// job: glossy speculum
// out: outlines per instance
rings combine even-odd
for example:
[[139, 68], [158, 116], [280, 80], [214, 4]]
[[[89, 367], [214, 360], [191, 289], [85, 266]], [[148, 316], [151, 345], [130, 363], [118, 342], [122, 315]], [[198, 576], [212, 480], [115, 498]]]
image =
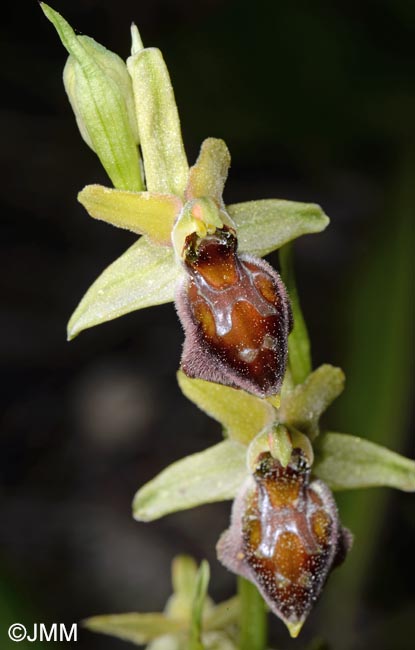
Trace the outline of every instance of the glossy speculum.
[[259, 258], [237, 254], [237, 240], [232, 230], [225, 226], [202, 239], [195, 233], [187, 237], [184, 250], [184, 265], [187, 272], [186, 281], [179, 291], [177, 305], [186, 335], [182, 359], [182, 369], [190, 376], [217, 382], [246, 390], [263, 397], [279, 393], [286, 366], [287, 354], [287, 339], [291, 326], [291, 312], [285, 288], [277, 272], [268, 264]]
[[301, 452], [296, 449], [290, 464], [285, 468], [268, 453], [261, 454], [253, 479], [254, 483], [244, 489], [235, 502], [230, 529], [224, 533], [218, 545], [219, 559], [230, 569], [255, 583], [270, 607], [288, 626], [292, 635], [296, 636], [322, 589], [332, 568], [343, 560], [350, 542], [350, 535], [340, 526], [336, 505], [329, 489], [320, 481], [310, 481], [310, 471]]

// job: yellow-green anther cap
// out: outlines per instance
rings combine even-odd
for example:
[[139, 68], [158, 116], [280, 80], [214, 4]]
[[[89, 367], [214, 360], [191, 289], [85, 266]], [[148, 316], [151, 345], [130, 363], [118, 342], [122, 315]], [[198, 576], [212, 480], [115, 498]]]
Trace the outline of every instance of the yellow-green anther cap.
[[55, 27], [64, 46], [70, 55], [64, 71], [64, 84], [82, 136], [87, 143], [96, 153], [115, 187], [119, 189], [138, 191], [144, 189], [137, 145], [138, 134], [131, 80], [124, 62], [116, 55], [86, 36], [78, 36], [62, 16], [42, 2], [41, 6], [45, 14]]

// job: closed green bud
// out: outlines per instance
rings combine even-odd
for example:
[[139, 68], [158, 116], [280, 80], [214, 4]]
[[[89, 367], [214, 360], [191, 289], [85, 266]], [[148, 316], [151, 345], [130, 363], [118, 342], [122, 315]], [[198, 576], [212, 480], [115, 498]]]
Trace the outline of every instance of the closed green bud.
[[[101, 68], [102, 72], [114, 82], [124, 100], [129, 122], [135, 143], [139, 144], [138, 128], [135, 113], [135, 107], [131, 79], [124, 61], [116, 54], [107, 49], [90, 37], [81, 35], [77, 37], [93, 60]], [[79, 81], [80, 67], [75, 58], [70, 54], [64, 69], [63, 79], [68, 98], [73, 109], [80, 132], [86, 143], [93, 149], [94, 149], [88, 133], [88, 128], [84, 121], [82, 111], [82, 96], [79, 95]]]
[[67, 95], [75, 116], [78, 128], [83, 139], [90, 148], [94, 151], [94, 146], [89, 135], [87, 127], [82, 116], [82, 101], [80, 101], [78, 89], [77, 76], [79, 80], [79, 65], [71, 54], [68, 58], [63, 71], [63, 81]]
[[139, 157], [137, 146], [138, 134], [131, 80], [125, 64], [118, 56], [86, 36], [77, 36], [68, 23], [56, 12], [42, 2], [42, 8], [45, 14], [54, 25], [64, 46], [70, 55], [64, 71], [64, 84], [82, 136], [86, 143], [94, 150], [116, 188], [133, 191], [143, 190]]

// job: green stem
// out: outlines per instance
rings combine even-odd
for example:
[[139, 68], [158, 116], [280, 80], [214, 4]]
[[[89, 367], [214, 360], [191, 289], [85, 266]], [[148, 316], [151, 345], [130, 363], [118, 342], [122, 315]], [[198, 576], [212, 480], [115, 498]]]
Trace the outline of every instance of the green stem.
[[254, 585], [243, 578], [238, 577], [238, 591], [240, 602], [240, 629], [239, 650], [265, 650], [267, 643], [267, 620], [266, 607], [262, 597]]
[[283, 246], [279, 252], [279, 256], [282, 278], [285, 284], [290, 298], [294, 322], [294, 326], [288, 339], [289, 361], [289, 366], [294, 384], [303, 383], [312, 370], [310, 343], [306, 325], [301, 308], [295, 279], [292, 243]]

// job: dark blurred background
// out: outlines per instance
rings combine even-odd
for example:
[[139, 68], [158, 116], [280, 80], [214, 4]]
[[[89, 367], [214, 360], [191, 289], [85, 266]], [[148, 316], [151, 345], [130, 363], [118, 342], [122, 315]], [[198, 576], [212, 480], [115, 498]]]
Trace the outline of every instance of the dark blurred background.
[[[181, 551], [212, 562], [211, 592], [216, 600], [230, 596], [235, 580], [215, 560], [214, 544], [228, 522], [230, 503], [206, 506], [149, 524], [134, 523], [129, 508], [136, 489], [172, 461], [218, 442], [221, 430], [181, 395], [174, 377], [179, 362], [182, 334], [172, 304], [142, 311], [86, 332], [70, 344], [65, 341], [65, 323], [82, 295], [96, 276], [134, 241], [134, 236], [89, 219], [75, 197], [85, 183], [108, 183], [96, 157], [81, 140], [60, 79], [66, 53], [34, 0], [2, 6], [1, 37], [2, 136], [1, 141], [2, 263], [2, 363], [0, 463], [0, 648], [11, 650], [6, 631], [11, 622], [75, 622], [91, 614], [162, 609], [170, 591], [170, 561]], [[314, 363], [331, 362], [345, 368], [348, 389], [327, 415], [327, 427], [364, 436], [414, 457], [409, 415], [412, 228], [415, 179], [414, 121], [415, 109], [415, 3], [403, 0], [363, 0], [357, 2], [188, 0], [56, 0], [50, 3], [77, 28], [127, 58], [130, 21], [138, 23], [145, 45], [156, 45], [163, 51], [175, 88], [189, 161], [194, 162], [201, 142], [207, 135], [225, 138], [234, 160], [224, 198], [229, 202], [271, 197], [318, 202], [333, 219], [326, 233], [307, 237], [296, 244], [296, 265], [303, 306], [312, 339]], [[272, 620], [272, 644], [280, 649], [399, 650], [413, 649], [414, 591], [413, 585], [414, 507], [413, 496], [390, 490], [370, 490], [338, 495], [343, 522], [355, 532], [355, 546], [345, 565], [335, 573], [298, 641], [290, 641], [281, 623]], [[82, 631], [77, 649], [121, 650], [125, 643]], [[46, 647], [40, 643], [21, 644], [20, 649]]]

